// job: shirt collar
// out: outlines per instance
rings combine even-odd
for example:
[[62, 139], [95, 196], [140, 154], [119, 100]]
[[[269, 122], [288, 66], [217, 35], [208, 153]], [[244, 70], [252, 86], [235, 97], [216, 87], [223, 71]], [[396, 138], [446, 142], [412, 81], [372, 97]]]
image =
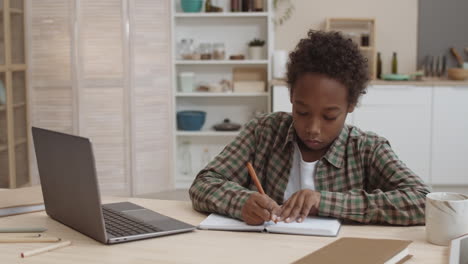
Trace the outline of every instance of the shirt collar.
[[290, 126], [289, 126], [286, 138], [282, 146], [282, 150], [284, 150], [288, 144], [289, 143], [293, 143], [295, 140], [296, 135], [294, 127], [294, 122], [291, 122]]
[[[339, 135], [332, 144], [324, 156], [324, 157], [329, 163], [338, 168], [342, 167], [344, 160], [346, 143], [348, 138], [349, 132], [349, 127], [345, 124]], [[284, 150], [288, 144], [296, 141], [296, 135], [293, 122], [292, 121], [288, 130], [286, 138], [282, 146], [282, 150]]]
[[338, 168], [341, 168], [344, 162], [345, 155], [346, 149], [345, 149], [349, 134], [349, 127], [345, 124], [339, 135], [332, 144], [324, 156], [324, 160], [325, 158], [329, 163]]

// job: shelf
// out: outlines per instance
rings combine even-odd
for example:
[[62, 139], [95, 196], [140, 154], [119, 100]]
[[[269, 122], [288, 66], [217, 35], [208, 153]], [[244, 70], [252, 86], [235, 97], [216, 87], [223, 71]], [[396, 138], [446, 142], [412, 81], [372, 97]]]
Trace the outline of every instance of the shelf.
[[[17, 140], [14, 145], [16, 146], [14, 147], [16, 147], [23, 144], [27, 143], [27, 139], [26, 138], [22, 138], [22, 139]], [[1, 144], [0, 147], [0, 152], [6, 151], [8, 148], [9, 147], [5, 144]]]
[[[23, 101], [22, 103], [18, 103], [13, 105], [14, 108], [18, 108], [22, 107], [26, 105]], [[0, 108], [0, 112], [3, 111], [7, 110], [6, 109], [6, 106], [5, 105], [1, 105]]]
[[198, 13], [179, 13], [181, 12], [174, 14], [174, 17], [179, 18], [240, 18], [253, 17], [264, 18], [268, 17], [268, 13], [266, 12], [230, 12], [210, 13], [206, 13], [202, 12]]
[[23, 102], [20, 103], [17, 103], [13, 105], [14, 108], [18, 108], [23, 107], [27, 104]]
[[372, 47], [359, 47], [360, 50], [365, 51], [372, 51], [375, 49]]
[[26, 138], [22, 138], [18, 140], [15, 142], [15, 147], [16, 147], [23, 144], [27, 143], [27, 139]]
[[[23, 14], [23, 10], [15, 8], [11, 8], [9, 9], [11, 14]], [[3, 9], [0, 9], [0, 15], [3, 13]]]
[[238, 135], [239, 131], [225, 131], [227, 132], [220, 131], [216, 131], [212, 130], [210, 131], [176, 131], [176, 135], [179, 136], [199, 136], [203, 137], [212, 136], [226, 136], [233, 137]]
[[268, 92], [256, 93], [227, 93], [201, 92], [190, 92], [192, 93], [186, 92], [180, 92], [176, 93], [177, 98], [178, 97], [247, 97], [264, 96], [268, 96]]
[[178, 65], [267, 65], [269, 61], [267, 60], [177, 60], [175, 63]]

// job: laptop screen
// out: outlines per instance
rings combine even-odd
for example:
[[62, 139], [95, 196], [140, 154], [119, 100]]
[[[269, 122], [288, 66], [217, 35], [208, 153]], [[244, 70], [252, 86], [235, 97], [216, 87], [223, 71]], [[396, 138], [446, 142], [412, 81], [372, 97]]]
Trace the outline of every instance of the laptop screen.
[[34, 127], [33, 126], [32, 131], [42, 189], [46, 211], [49, 216], [62, 223], [103, 243], [107, 240], [103, 221], [100, 198], [93, 153], [91, 143], [89, 139], [48, 130]]

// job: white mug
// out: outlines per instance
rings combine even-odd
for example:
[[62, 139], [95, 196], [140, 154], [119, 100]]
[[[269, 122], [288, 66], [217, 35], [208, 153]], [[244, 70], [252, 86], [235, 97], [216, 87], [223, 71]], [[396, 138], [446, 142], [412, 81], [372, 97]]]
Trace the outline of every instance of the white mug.
[[428, 242], [439, 245], [448, 246], [451, 240], [468, 233], [468, 195], [446, 192], [436, 192], [430, 193], [426, 196], [426, 207], [425, 211], [426, 223], [426, 238]]

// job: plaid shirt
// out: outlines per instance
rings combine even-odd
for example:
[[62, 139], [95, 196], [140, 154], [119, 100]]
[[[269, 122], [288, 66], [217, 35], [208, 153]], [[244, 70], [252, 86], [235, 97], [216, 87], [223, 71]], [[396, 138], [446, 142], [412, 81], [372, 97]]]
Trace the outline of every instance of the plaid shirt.
[[[314, 179], [316, 190], [321, 192], [321, 199], [319, 207], [319, 215], [368, 223], [385, 223], [399, 225], [424, 224], [425, 197], [429, 189], [418, 176], [399, 160], [386, 139], [369, 132], [364, 132], [353, 126], [345, 125], [340, 134], [323, 157], [318, 161]], [[248, 173], [246, 162], [251, 161], [266, 194], [279, 204], [283, 203], [284, 194], [290, 174], [296, 137], [291, 115], [283, 112], [277, 112], [250, 121], [230, 144], [198, 174], [189, 191], [194, 209], [206, 212], [213, 212], [241, 219], [241, 209], [251, 193], [256, 192], [256, 188]]]

